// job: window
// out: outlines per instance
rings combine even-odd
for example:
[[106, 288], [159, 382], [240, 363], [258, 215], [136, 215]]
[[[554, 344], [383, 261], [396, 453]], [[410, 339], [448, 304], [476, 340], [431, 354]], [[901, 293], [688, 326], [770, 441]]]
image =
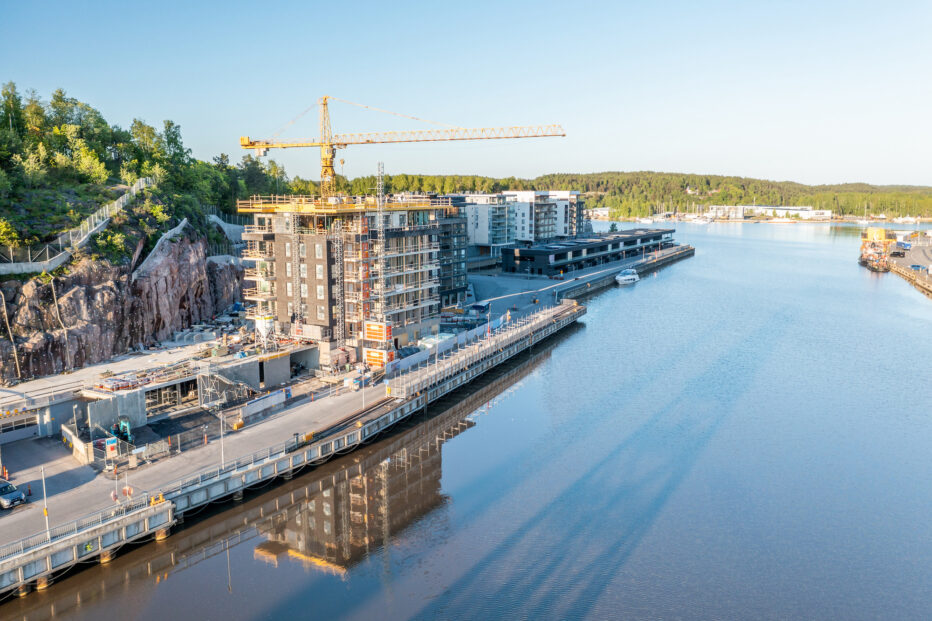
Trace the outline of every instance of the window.
[[315, 246], [315, 256], [318, 260], [319, 259], [323, 258], [323, 248], [321, 243], [316, 243]]
[[323, 266], [322, 264], [318, 264], [317, 266], [316, 264], [316, 278], [321, 281], [324, 277], [323, 272]]
[[303, 258], [304, 257], [306, 257], [306, 246], [304, 242], [300, 242], [299, 245], [299, 256]]
[[290, 242], [285, 242], [285, 256], [290, 258], [291, 254], [291, 246]]
[[321, 299], [321, 300], [325, 298], [324, 290], [324, 286], [322, 285], [318, 285], [317, 288], [317, 299]]
[[324, 306], [318, 305], [317, 308], [317, 316], [318, 320], [324, 320], [326, 319], [325, 310]]
[[301, 263], [299, 267], [300, 277], [303, 278], [307, 278], [307, 266], [305, 263]]
[[286, 277], [291, 277], [292, 275], [292, 264], [290, 263], [286, 263]]
[[292, 283], [287, 281], [286, 286], [286, 296], [289, 297], [293, 297], [293, 290]]
[[306, 283], [301, 283], [300, 288], [301, 293], [301, 297], [304, 298], [308, 297], [308, 288]]
[[293, 312], [293, 306], [292, 302], [288, 302], [287, 307], [287, 312], [289, 320], [290, 322], [293, 317], [294, 313]]

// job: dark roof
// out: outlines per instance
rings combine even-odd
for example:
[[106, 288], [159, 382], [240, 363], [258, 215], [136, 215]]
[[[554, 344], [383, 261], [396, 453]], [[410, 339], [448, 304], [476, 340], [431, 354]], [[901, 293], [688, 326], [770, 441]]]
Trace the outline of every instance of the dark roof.
[[602, 245], [608, 243], [629, 241], [633, 239], [667, 233], [673, 233], [675, 229], [640, 229], [629, 229], [612, 233], [596, 234], [545, 242], [541, 242], [528, 246], [517, 244], [508, 248], [517, 248], [522, 250], [541, 251], [566, 251]]

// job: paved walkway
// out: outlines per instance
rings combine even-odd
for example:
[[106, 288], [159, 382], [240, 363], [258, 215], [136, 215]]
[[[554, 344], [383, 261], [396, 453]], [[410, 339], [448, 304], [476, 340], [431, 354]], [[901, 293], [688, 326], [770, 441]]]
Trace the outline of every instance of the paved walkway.
[[[12, 471], [13, 483], [25, 490], [28, 484], [32, 489], [31, 503], [0, 513], [0, 546], [37, 533], [44, 529], [39, 466], [45, 463], [50, 523], [52, 527], [113, 505], [111, 495], [116, 483], [85, 466], [77, 466], [61, 442], [51, 439], [31, 439], [5, 445], [2, 450], [4, 461]], [[225, 460], [231, 461], [294, 438], [294, 434], [327, 428], [363, 406], [363, 398], [368, 405], [385, 396], [385, 385], [377, 385], [358, 392], [351, 392], [294, 407], [267, 421], [226, 436], [223, 445]], [[135, 471], [127, 471], [128, 482], [138, 495], [159, 490], [177, 479], [220, 465], [221, 445], [219, 441], [213, 441], [206, 445]]]

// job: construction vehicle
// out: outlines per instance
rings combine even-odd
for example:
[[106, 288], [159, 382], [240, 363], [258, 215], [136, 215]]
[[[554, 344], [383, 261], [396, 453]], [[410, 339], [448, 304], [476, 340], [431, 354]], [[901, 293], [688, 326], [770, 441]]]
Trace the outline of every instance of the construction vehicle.
[[120, 416], [117, 423], [114, 423], [111, 427], [111, 434], [115, 437], [129, 444], [133, 444], [134, 437], [131, 431], [131, 425], [127, 416]]
[[259, 140], [244, 136], [240, 138], [241, 148], [254, 150], [258, 156], [265, 156], [270, 148], [293, 148], [320, 147], [321, 170], [320, 195], [325, 199], [335, 195], [335, 174], [334, 165], [336, 149], [345, 148], [350, 145], [420, 142], [548, 137], [565, 137], [565, 133], [561, 125], [518, 126], [490, 128], [470, 128], [450, 127], [442, 129], [333, 134], [331, 128], [328, 101], [333, 100], [420, 121], [426, 120], [379, 109], [329, 96], [324, 96], [318, 101], [320, 137], [309, 141], [291, 141]]

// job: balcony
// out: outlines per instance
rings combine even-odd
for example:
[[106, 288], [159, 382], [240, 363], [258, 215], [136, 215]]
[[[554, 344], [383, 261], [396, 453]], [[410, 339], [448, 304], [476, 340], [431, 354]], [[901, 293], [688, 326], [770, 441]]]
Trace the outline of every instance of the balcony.
[[246, 247], [243, 251], [242, 258], [252, 260], [264, 260], [273, 259], [274, 257], [273, 251], [270, 245], [266, 244], [261, 244], [255, 241], [248, 241]]
[[256, 282], [271, 282], [276, 280], [276, 275], [271, 271], [266, 269], [246, 268], [244, 271], [244, 280], [248, 280]]
[[271, 227], [256, 225], [245, 225], [243, 232], [243, 241], [272, 241], [274, 238], [274, 233]]
[[270, 289], [263, 290], [257, 287], [252, 287], [243, 289], [243, 298], [247, 300], [260, 301], [271, 301], [277, 299], [274, 291]]

